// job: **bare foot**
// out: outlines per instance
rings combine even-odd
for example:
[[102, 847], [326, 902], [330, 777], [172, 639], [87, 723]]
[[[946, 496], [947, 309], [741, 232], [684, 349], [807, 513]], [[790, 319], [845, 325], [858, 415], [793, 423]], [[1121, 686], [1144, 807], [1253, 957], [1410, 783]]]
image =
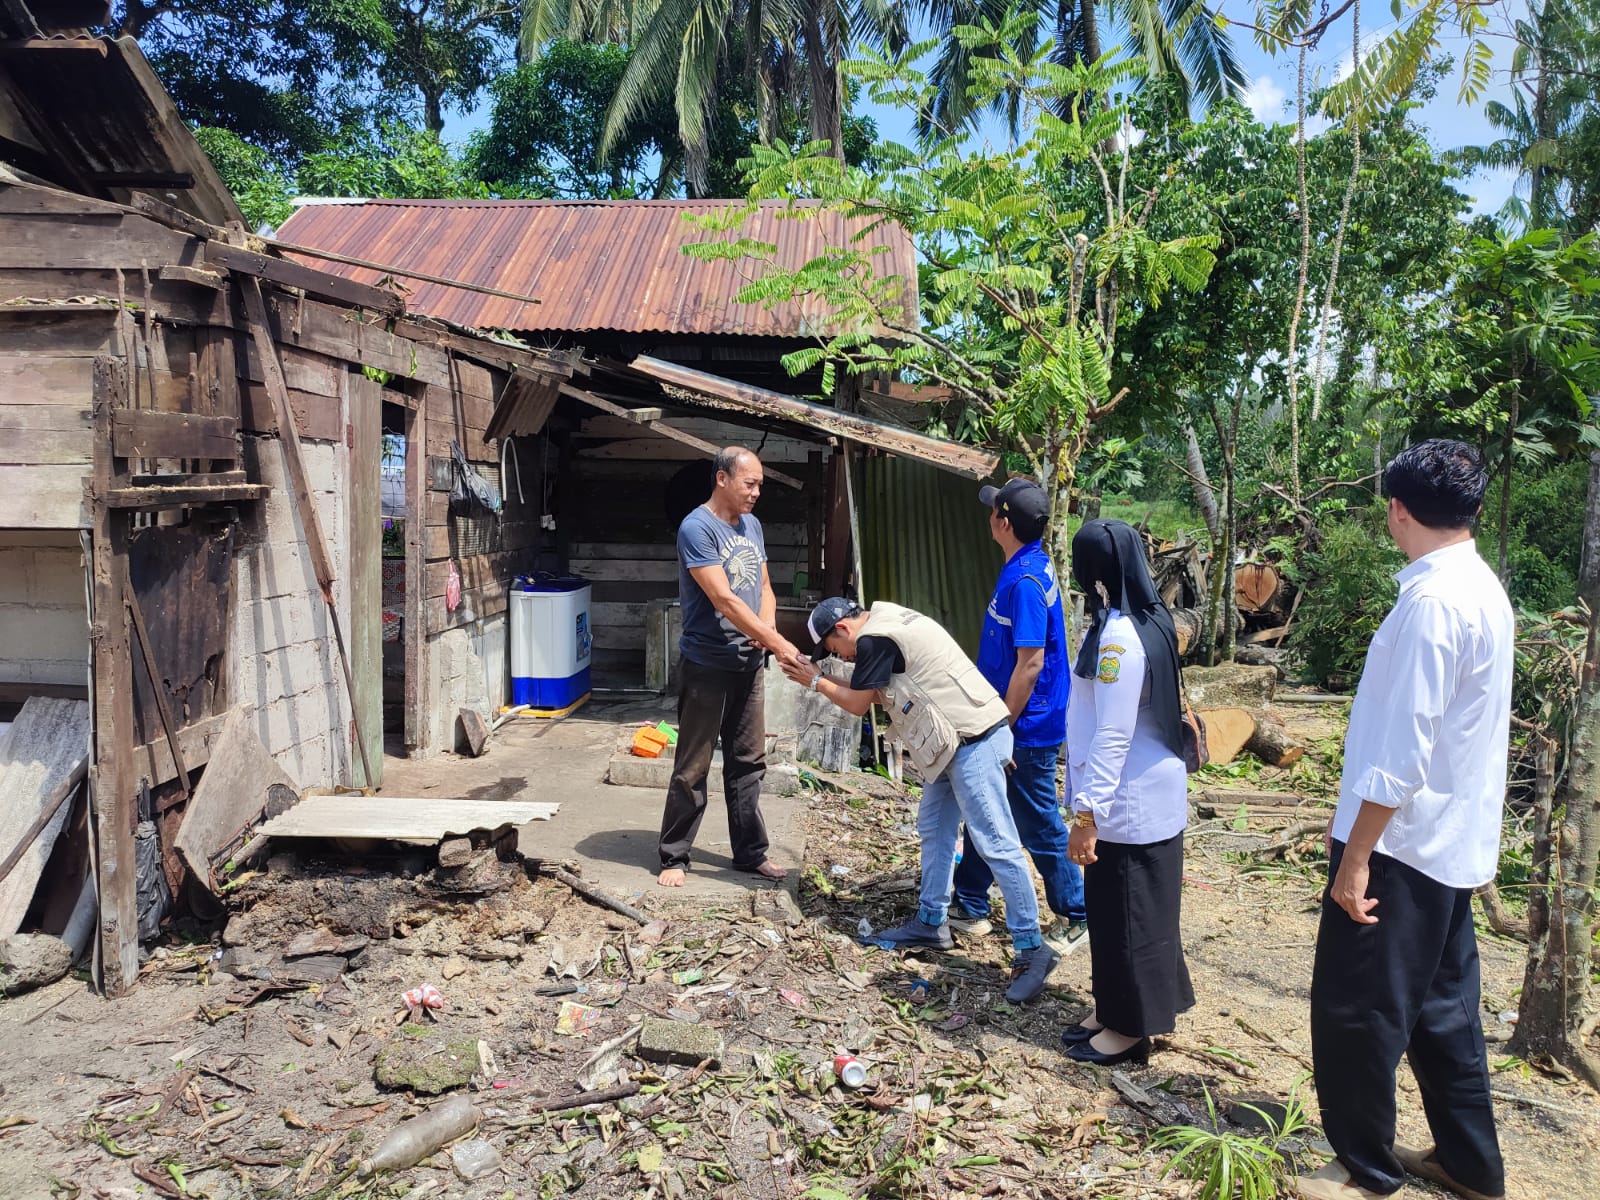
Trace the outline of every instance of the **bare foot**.
[[755, 868], [755, 872], [765, 878], [772, 880], [783, 880], [787, 874], [786, 869], [778, 866], [769, 859], [764, 861]]
[[667, 868], [662, 870], [658, 878], [658, 885], [666, 887], [683, 887], [686, 880], [686, 872], [681, 868]]

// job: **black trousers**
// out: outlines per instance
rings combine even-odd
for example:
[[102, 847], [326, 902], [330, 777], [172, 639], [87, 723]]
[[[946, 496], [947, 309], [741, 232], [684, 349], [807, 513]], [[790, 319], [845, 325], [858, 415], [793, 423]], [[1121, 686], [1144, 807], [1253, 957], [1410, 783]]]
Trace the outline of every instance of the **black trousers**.
[[765, 769], [764, 673], [761, 669], [734, 671], [707, 667], [683, 658], [679, 665], [679, 734], [662, 823], [659, 848], [662, 868], [685, 867], [707, 805], [707, 781], [719, 735], [722, 743], [724, 785], [734, 867], [752, 871], [766, 860], [769, 840], [758, 802]]
[[[1358, 924], [1324, 892], [1311, 993], [1311, 1030], [1316, 1084], [1326, 1138], [1357, 1184], [1384, 1194], [1399, 1189], [1405, 1174], [1391, 1151], [1396, 1132], [1395, 1076], [1402, 1054], [1410, 1061], [1442, 1168], [1458, 1183], [1486, 1195], [1504, 1195], [1504, 1169], [1496, 1135], [1480, 1009], [1480, 968], [1472, 917], [1472, 889], [1451, 888], [1386, 855], [1372, 854], [1367, 897], [1377, 899], [1374, 925]], [[1337, 874], [1345, 845], [1333, 842], [1329, 881]]]

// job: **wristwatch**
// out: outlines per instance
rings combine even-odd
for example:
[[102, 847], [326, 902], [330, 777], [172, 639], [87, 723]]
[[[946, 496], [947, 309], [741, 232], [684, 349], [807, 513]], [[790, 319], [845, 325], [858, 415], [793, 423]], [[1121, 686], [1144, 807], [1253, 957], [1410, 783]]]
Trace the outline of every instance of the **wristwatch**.
[[1091, 829], [1096, 828], [1096, 824], [1093, 812], [1090, 810], [1080, 810], [1075, 813], [1074, 818], [1074, 825], [1079, 828], [1087, 828]]

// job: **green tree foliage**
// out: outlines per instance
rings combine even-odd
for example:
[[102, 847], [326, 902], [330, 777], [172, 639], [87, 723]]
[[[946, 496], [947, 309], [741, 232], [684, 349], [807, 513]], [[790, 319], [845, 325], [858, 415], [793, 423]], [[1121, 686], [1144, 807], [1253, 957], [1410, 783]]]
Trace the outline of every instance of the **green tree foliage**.
[[[950, 387], [968, 406], [966, 431], [1018, 451], [1050, 492], [1055, 513], [1062, 514], [1090, 427], [1117, 407], [1111, 381], [1124, 305], [1158, 305], [1175, 290], [1202, 287], [1213, 262], [1214, 234], [1158, 238], [1149, 227], [1154, 202], [1119, 185], [1128, 166], [1104, 155], [1128, 114], [1117, 97], [1136, 74], [1136, 63], [1056, 65], [1048, 40], [1025, 60], [1012, 49], [1031, 16], [1017, 13], [1002, 27], [958, 27], [955, 36], [998, 48], [998, 57], [972, 55], [974, 103], [981, 106], [1010, 91], [1018, 95], [1032, 120], [1030, 137], [1003, 151], [953, 138], [879, 147], [871, 166], [852, 170], [815, 142], [797, 154], [783, 147], [757, 147], [750, 200], [810, 196], [863, 223], [864, 233], [793, 271], [778, 268], [773, 246], [737, 236], [742, 213], [706, 220], [705, 227], [722, 236], [694, 249], [704, 257], [753, 258], [762, 277], [739, 296], [742, 302], [810, 301], [825, 313], [819, 345], [788, 357], [794, 373], [824, 365], [824, 390], [831, 390], [834, 370], [903, 372]], [[880, 102], [919, 111], [933, 100], [937, 86], [915, 64], [932, 46], [926, 43], [897, 56], [875, 55], [850, 65]], [[902, 308], [903, 284], [880, 269], [883, 230], [892, 220], [911, 232], [922, 260], [922, 320]], [[1097, 233], [1082, 211], [1063, 205], [1055, 180], [1071, 169], [1095, 170], [1106, 183], [1098, 202], [1106, 218]], [[1059, 557], [1066, 522], [1055, 521], [1051, 534]], [[815, 214], [815, 209], [795, 209], [796, 220]]]
[[396, 120], [410, 120], [438, 133], [447, 107], [471, 110], [487, 83], [511, 61], [519, 15], [519, 0], [265, 0], [247, 5], [231, 0], [119, 0], [113, 7], [112, 32], [136, 38], [186, 119], [194, 125], [226, 128], [290, 164], [357, 129], [373, 132]]
[[295, 189], [292, 178], [279, 168], [267, 151], [244, 140], [230, 129], [202, 126], [194, 130], [196, 138], [239, 205], [241, 211], [252, 228], [279, 225], [290, 216]]
[[[1019, 57], [1032, 57], [1042, 29], [1054, 30], [1054, 59], [1063, 64], [1094, 62], [1107, 52], [1130, 55], [1142, 64], [1144, 78], [1169, 81], [1185, 106], [1202, 110], [1226, 97], [1240, 95], [1249, 81], [1236, 56], [1226, 22], [1219, 19], [1221, 5], [1195, 0], [1055, 0], [1023, 0], [1020, 9], [1040, 19], [1021, 26], [1013, 48]], [[975, 119], [979, 112], [971, 106], [972, 58], [975, 54], [995, 55], [998, 48], [951, 36], [954, 28], [1001, 20], [1009, 6], [989, 0], [919, 0], [917, 6], [941, 44], [931, 76], [936, 88], [932, 105], [922, 114], [924, 127], [953, 131]], [[996, 97], [988, 107], [1003, 109], [1015, 130], [1019, 114], [1019, 95], [1012, 93]]]
[[1306, 591], [1298, 613], [1294, 640], [1302, 656], [1307, 676], [1316, 684], [1341, 690], [1353, 688], [1360, 675], [1370, 641], [1395, 600], [1398, 588], [1393, 575], [1405, 562], [1386, 532], [1384, 505], [1377, 503], [1348, 517], [1324, 522], [1319, 543], [1298, 565], [1291, 567], [1291, 574]]
[[602, 164], [599, 156], [606, 111], [627, 67], [631, 52], [622, 46], [558, 40], [550, 44], [536, 60], [500, 77], [491, 87], [492, 109], [488, 127], [475, 138], [471, 151], [478, 177], [501, 186], [511, 184], [533, 195], [567, 198], [588, 197], [618, 198], [659, 195], [670, 182], [671, 160], [677, 147], [671, 106], [659, 106], [652, 120], [638, 120]]
[[434, 132], [392, 122], [377, 131], [305, 156], [295, 175], [300, 192], [313, 196], [367, 198], [420, 198], [489, 197], [489, 189], [474, 175], [470, 162], [450, 149]]
[[1502, 216], [1519, 228], [1560, 228], [1574, 237], [1600, 229], [1600, 101], [1595, 83], [1600, 76], [1600, 16], [1592, 5], [1542, 1], [1513, 24], [1518, 44], [1512, 60], [1512, 85], [1505, 99], [1487, 101], [1483, 113], [1501, 136], [1487, 146], [1468, 149], [1463, 156], [1468, 165], [1513, 168], [1521, 175], [1519, 189]]

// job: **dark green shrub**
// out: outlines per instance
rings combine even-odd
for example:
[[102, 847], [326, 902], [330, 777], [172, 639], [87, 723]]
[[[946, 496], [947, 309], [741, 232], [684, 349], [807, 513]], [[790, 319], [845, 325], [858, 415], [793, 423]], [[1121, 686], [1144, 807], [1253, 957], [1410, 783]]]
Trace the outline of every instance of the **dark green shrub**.
[[1404, 565], [1404, 559], [1387, 533], [1381, 504], [1324, 523], [1322, 545], [1302, 557], [1296, 572], [1305, 591], [1292, 636], [1311, 682], [1341, 690], [1354, 688], [1364, 663], [1368, 643], [1394, 602], [1398, 589], [1393, 575]]

